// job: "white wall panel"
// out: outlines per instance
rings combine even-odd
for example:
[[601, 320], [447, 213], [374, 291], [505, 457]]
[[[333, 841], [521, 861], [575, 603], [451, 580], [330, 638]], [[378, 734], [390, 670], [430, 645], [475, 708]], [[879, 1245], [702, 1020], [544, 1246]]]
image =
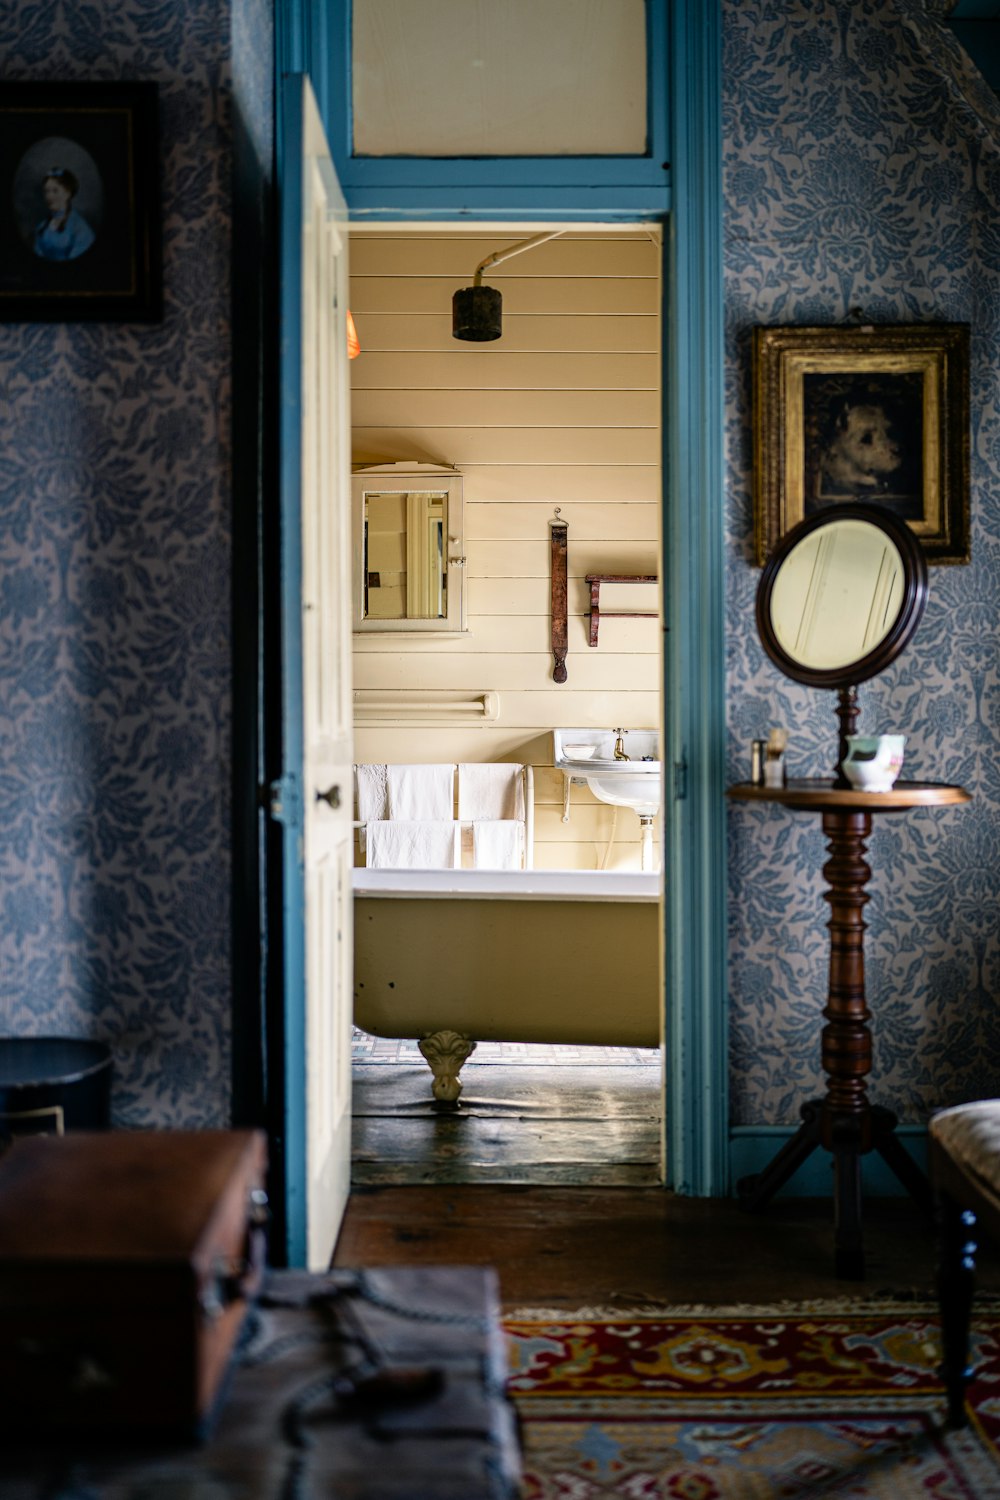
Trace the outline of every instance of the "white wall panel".
[[[589, 316], [563, 315], [540, 316], [519, 314], [504, 308], [503, 339], [507, 351], [594, 353], [656, 352], [658, 319], [652, 315]], [[451, 296], [440, 313], [419, 315], [370, 313], [359, 316], [356, 324], [362, 348], [372, 351], [439, 351], [453, 353]]]
[[657, 353], [622, 355], [612, 352], [586, 352], [534, 351], [530, 354], [516, 352], [510, 346], [462, 344], [455, 342], [453, 347], [381, 352], [369, 342], [366, 316], [355, 319], [364, 358], [351, 365], [354, 390], [478, 389], [485, 392], [496, 389], [569, 390], [657, 389], [660, 362]]
[[[518, 261], [514, 258], [488, 271], [485, 280], [501, 289], [504, 309], [512, 313], [548, 315], [555, 313], [583, 317], [599, 315], [658, 315], [658, 288], [647, 279], [588, 277], [588, 302], [585, 310], [581, 309], [577, 278], [529, 275], [508, 275]], [[450, 312], [452, 294], [456, 287], [471, 281], [477, 259], [466, 252], [454, 274], [402, 281], [393, 275], [356, 275], [352, 292], [352, 311], [356, 317], [370, 313], [440, 314]], [[526, 264], [532, 271], [536, 270], [534, 259]]]

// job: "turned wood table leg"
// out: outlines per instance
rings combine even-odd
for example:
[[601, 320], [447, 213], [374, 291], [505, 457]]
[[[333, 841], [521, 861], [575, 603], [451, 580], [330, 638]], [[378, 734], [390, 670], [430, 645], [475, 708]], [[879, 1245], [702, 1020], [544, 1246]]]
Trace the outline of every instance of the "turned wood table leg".
[[822, 1065], [828, 1079], [822, 1127], [824, 1145], [832, 1151], [845, 1117], [856, 1126], [857, 1150], [866, 1151], [871, 1148], [870, 1115], [865, 1082], [871, 1067], [870, 1011], [866, 1005], [863, 942], [866, 927], [862, 913], [869, 898], [865, 888], [872, 872], [863, 858], [871, 828], [871, 814], [863, 811], [823, 813], [823, 821], [830, 857], [822, 870], [829, 887], [823, 896], [830, 906], [830, 951], [828, 1001], [823, 1013], [826, 1023], [822, 1032]]
[[872, 1062], [871, 1014], [866, 1003], [864, 963], [864, 911], [871, 872], [865, 858], [874, 812], [894, 812], [921, 807], [956, 806], [970, 799], [963, 788], [942, 783], [902, 782], [879, 796], [853, 789], [842, 773], [848, 738], [854, 733], [858, 711], [856, 690], [844, 688], [839, 699], [840, 738], [837, 775], [833, 780], [789, 782], [785, 787], [768, 789], [749, 782], [730, 788], [728, 795], [743, 802], [775, 802], [792, 810], [821, 812], [829, 857], [823, 869], [827, 887], [823, 894], [829, 908], [829, 983], [823, 1018], [821, 1061], [826, 1078], [826, 1095], [801, 1106], [802, 1123], [763, 1171], [741, 1179], [736, 1185], [741, 1208], [758, 1212], [790, 1180], [818, 1146], [833, 1154], [837, 1275], [859, 1279], [864, 1276], [861, 1157], [874, 1152], [928, 1214], [933, 1205], [929, 1181], [896, 1134], [896, 1117], [891, 1110], [869, 1103], [866, 1085]]
[[830, 955], [828, 1000], [823, 1013], [826, 1023], [822, 1032], [822, 1065], [828, 1081], [820, 1121], [821, 1143], [835, 1155], [835, 1243], [838, 1274], [853, 1278], [864, 1277], [864, 1263], [861, 1227], [861, 1156], [872, 1149], [871, 1113], [865, 1081], [871, 1068], [872, 1045], [865, 991], [863, 909], [869, 898], [865, 888], [872, 872], [864, 858], [871, 829], [871, 814], [865, 811], [830, 811], [823, 813], [823, 829], [828, 841], [829, 858], [822, 871], [829, 887], [823, 896], [830, 906]]

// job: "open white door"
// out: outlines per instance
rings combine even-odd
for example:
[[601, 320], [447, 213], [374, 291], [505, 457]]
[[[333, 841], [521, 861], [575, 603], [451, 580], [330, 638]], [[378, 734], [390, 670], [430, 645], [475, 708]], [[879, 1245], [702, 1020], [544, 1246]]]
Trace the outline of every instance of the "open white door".
[[284, 173], [282, 188], [282, 576], [284, 768], [275, 810], [284, 825], [284, 981], [286, 1049], [285, 1166], [289, 1264], [328, 1267], [349, 1191], [352, 991], [352, 700], [350, 678], [350, 442], [347, 337], [348, 240], [347, 215], [308, 78], [296, 75], [283, 81]]

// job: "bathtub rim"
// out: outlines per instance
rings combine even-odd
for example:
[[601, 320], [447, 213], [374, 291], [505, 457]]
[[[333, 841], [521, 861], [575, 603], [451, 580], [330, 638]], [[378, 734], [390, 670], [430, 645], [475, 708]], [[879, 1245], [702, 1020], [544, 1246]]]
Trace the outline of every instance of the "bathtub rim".
[[356, 867], [353, 871], [354, 898], [481, 900], [524, 900], [622, 902], [658, 903], [661, 895], [661, 878], [659, 872], [618, 871], [577, 871], [535, 870], [519, 871], [371, 869]]

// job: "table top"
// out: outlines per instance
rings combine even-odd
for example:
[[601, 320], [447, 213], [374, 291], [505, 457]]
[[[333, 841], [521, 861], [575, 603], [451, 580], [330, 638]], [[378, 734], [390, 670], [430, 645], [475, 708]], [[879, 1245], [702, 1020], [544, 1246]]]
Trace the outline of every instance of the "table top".
[[106, 1044], [87, 1039], [54, 1037], [25, 1037], [0, 1037], [0, 1088], [67, 1084], [112, 1067], [112, 1053]]
[[943, 807], [960, 805], [971, 801], [971, 794], [960, 786], [936, 782], [897, 781], [890, 791], [878, 792], [836, 787], [832, 778], [810, 778], [790, 781], [783, 788], [772, 788], [753, 783], [740, 783], [727, 788], [727, 795], [730, 799], [749, 802], [771, 802], [797, 810], [892, 812], [924, 807]]

